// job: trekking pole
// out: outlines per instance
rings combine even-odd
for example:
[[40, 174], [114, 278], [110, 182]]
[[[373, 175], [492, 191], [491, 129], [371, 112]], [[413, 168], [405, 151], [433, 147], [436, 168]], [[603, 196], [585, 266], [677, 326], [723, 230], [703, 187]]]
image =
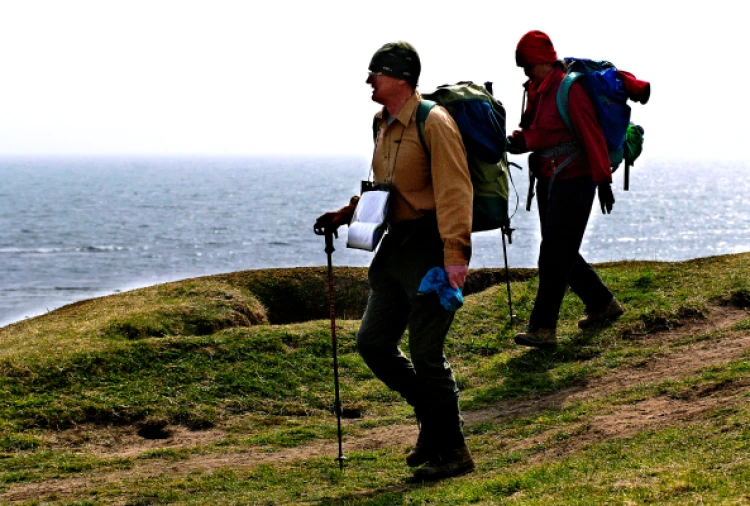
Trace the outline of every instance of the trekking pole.
[[[511, 325], [515, 323], [516, 316], [513, 311], [507, 255], [505, 237], [507, 235], [509, 244], [512, 244], [512, 234], [513, 230], [508, 224], [501, 227], [501, 231], [506, 281], [508, 295], [509, 311]], [[527, 199], [527, 210], [530, 210], [531, 203], [531, 199], [533, 199], [533, 179], [530, 179], [530, 193]], [[493, 83], [487, 80], [484, 84], [490, 95], [493, 95]], [[524, 99], [523, 109], [525, 109], [525, 94]], [[530, 178], [533, 178], [533, 176], [530, 171]]]
[[508, 298], [509, 310], [509, 316], [511, 325], [515, 324], [516, 316], [513, 310], [508, 263], [506, 248], [505, 237], [507, 235], [509, 244], [512, 244], [512, 235], [513, 229], [508, 225], [504, 225], [501, 229], [505, 271], [506, 282]]
[[630, 165], [631, 165], [626, 159], [625, 163], [624, 172], [624, 185], [623, 187], [624, 191], [629, 191], [629, 183]]
[[529, 185], [527, 194], [526, 207], [526, 211], [531, 211], [532, 202], [535, 195], [534, 187], [535, 185], [535, 177], [533, 173], [529, 170]]
[[336, 229], [322, 228], [315, 227], [315, 233], [319, 235], [325, 235], [325, 241], [326, 245], [325, 250], [327, 257], [329, 296], [329, 311], [330, 315], [333, 359], [335, 402], [334, 407], [337, 419], [338, 447], [338, 456], [336, 459], [339, 463], [340, 470], [343, 471], [343, 461], [347, 458], [343, 455], [342, 442], [342, 433], [341, 420], [342, 414], [340, 398], [337, 349], [337, 341], [335, 325], [334, 286], [332, 262], [332, 254], [335, 249], [333, 245], [334, 233], [337, 237]]

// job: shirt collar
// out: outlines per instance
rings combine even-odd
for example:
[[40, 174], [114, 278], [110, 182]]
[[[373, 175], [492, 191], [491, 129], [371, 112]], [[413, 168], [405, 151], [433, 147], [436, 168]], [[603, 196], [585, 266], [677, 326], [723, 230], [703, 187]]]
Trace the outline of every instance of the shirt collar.
[[[416, 90], [407, 101], [396, 116], [395, 119], [404, 125], [408, 125], [409, 121], [413, 117], [418, 106], [422, 99], [421, 95]], [[380, 119], [384, 119], [386, 114], [385, 106], [375, 115]]]

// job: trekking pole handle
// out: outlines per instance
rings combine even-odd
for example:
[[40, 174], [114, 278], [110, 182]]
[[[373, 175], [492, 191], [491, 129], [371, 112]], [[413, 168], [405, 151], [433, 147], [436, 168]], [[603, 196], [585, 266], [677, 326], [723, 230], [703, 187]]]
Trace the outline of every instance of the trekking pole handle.
[[337, 232], [336, 230], [330, 231], [332, 230], [326, 230], [325, 236], [325, 240], [326, 246], [325, 252], [329, 254], [336, 250], [335, 249], [333, 245], [333, 239], [335, 234], [337, 238]]
[[501, 233], [508, 238], [508, 244], [513, 244], [512, 241], [512, 234], [515, 229], [510, 227], [509, 223], [507, 224], [502, 226], [501, 229]]
[[624, 191], [629, 191], [629, 181], [630, 169], [630, 165], [626, 160], [624, 170], [624, 180], [623, 187]]
[[317, 224], [313, 227], [316, 235], [324, 235], [325, 237], [326, 248], [325, 251], [327, 253], [331, 253], [336, 250], [333, 245], [333, 241], [334, 237], [338, 238], [338, 233], [336, 228], [323, 226]]
[[533, 199], [535, 194], [534, 190], [535, 180], [535, 176], [530, 171], [529, 176], [529, 184], [526, 203], [526, 211], [531, 211], [531, 207]]

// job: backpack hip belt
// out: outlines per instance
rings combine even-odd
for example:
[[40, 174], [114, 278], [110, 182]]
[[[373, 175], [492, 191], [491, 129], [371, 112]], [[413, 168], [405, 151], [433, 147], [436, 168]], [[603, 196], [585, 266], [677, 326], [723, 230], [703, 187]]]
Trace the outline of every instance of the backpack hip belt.
[[564, 143], [542, 150], [536, 152], [539, 156], [546, 157], [556, 157], [575, 154], [580, 151], [580, 144], [575, 141]]
[[555, 167], [553, 174], [550, 179], [548, 187], [548, 192], [551, 192], [552, 185], [557, 175], [575, 159], [582, 153], [582, 149], [579, 143], [575, 141], [571, 141], [573, 142], [563, 143], [547, 149], [535, 152], [540, 156], [546, 158], [566, 156], [568, 157], [561, 163]]

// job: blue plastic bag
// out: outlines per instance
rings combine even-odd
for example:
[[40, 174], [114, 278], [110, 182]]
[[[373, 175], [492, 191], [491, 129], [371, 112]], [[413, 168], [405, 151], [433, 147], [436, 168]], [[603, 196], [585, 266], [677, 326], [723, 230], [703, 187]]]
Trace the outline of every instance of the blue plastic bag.
[[443, 267], [434, 267], [427, 272], [421, 281], [418, 292], [424, 294], [436, 292], [439, 297], [441, 303], [448, 311], [457, 311], [463, 304], [463, 297], [461, 288], [452, 288], [448, 280], [448, 276]]

